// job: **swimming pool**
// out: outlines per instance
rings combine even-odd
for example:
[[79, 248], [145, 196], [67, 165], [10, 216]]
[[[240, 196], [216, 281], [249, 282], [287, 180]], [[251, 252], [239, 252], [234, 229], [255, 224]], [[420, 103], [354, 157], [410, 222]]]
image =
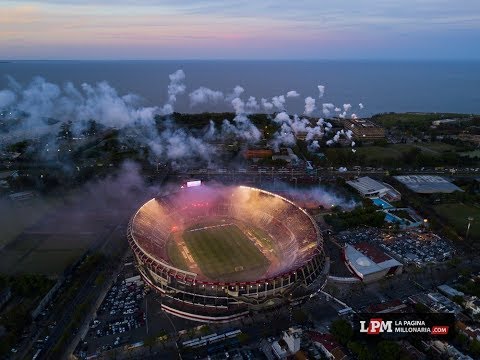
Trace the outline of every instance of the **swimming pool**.
[[386, 213], [385, 217], [385, 221], [392, 223], [396, 223], [405, 224], [405, 220], [404, 220], [389, 213]]
[[395, 207], [391, 205], [391, 204], [379, 198], [373, 198], [372, 200], [375, 205], [383, 209], [391, 209]]

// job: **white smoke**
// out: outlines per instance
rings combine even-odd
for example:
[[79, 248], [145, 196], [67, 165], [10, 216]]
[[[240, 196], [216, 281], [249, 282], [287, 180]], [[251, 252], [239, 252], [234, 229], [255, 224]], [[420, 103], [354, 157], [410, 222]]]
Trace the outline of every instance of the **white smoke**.
[[251, 112], [255, 112], [259, 110], [259, 106], [257, 101], [255, 97], [251, 96], [250, 96], [248, 100], [247, 99], [246, 108]]
[[169, 101], [167, 103], [172, 104], [176, 102], [176, 96], [185, 92], [186, 88], [186, 87], [183, 83], [184, 78], [185, 80], [185, 73], [180, 69], [175, 72], [169, 75], [170, 80], [170, 84], [168, 86]]
[[278, 110], [283, 111], [285, 108], [285, 96], [283, 95], [279, 95], [281, 96], [275, 96], [272, 98], [272, 102], [273, 104]]
[[330, 103], [323, 103], [322, 106], [322, 110], [323, 114], [325, 117], [329, 117], [331, 113], [331, 111], [335, 108], [334, 104]]
[[318, 140], [314, 140], [307, 146], [307, 150], [310, 152], [314, 153], [318, 151], [320, 148], [320, 146]]
[[274, 151], [278, 152], [280, 148], [280, 146], [291, 146], [295, 145], [296, 141], [295, 136], [292, 129], [287, 123], [283, 123], [280, 128], [274, 135], [273, 139], [271, 140], [270, 144], [274, 150]]
[[217, 103], [223, 100], [224, 96], [221, 91], [212, 90], [208, 88], [202, 86], [189, 94], [190, 102], [190, 106], [195, 106], [208, 103], [210, 102]]
[[293, 188], [287, 184], [276, 182], [276, 190], [286, 194], [286, 196], [291, 199], [298, 202], [305, 202], [309, 203], [316, 202], [318, 207], [320, 205], [326, 208], [330, 208], [334, 206], [340, 206], [342, 209], [349, 210], [354, 208], [358, 205], [354, 199], [350, 199], [338, 193], [319, 185], [309, 188]]
[[16, 99], [16, 97], [15, 93], [9, 90], [1, 90], [0, 93], [0, 109], [8, 106], [13, 103]]
[[321, 85], [316, 86], [318, 87], [319, 93], [319, 98], [322, 98], [324, 95], [325, 90], [325, 86]]
[[[92, 119], [108, 128], [117, 129], [122, 140], [134, 145], [147, 145], [155, 157], [172, 161], [179, 165], [185, 161], [196, 160], [212, 161], [215, 156], [215, 148], [207, 142], [232, 137], [252, 144], [261, 140], [261, 132], [252, 122], [247, 115], [258, 111], [262, 106], [268, 114], [275, 108], [281, 111], [272, 121], [279, 125], [279, 130], [274, 134], [270, 144], [277, 150], [281, 146], [293, 146], [299, 133], [305, 137], [308, 149], [315, 150], [320, 146], [319, 139], [323, 138], [333, 126], [322, 118], [315, 123], [308, 119], [297, 116], [290, 117], [285, 111], [286, 98], [299, 96], [298, 92], [291, 90], [285, 95], [273, 96], [271, 102], [262, 97], [259, 104], [255, 97], [250, 96], [246, 102], [239, 97], [246, 91], [243, 87], [237, 85], [227, 97], [221, 92], [204, 87], [200, 87], [189, 94], [190, 106], [219, 102], [224, 100], [230, 103], [235, 111], [235, 117], [232, 121], [226, 120], [217, 125], [212, 121], [202, 130], [183, 128], [175, 124], [169, 115], [173, 113], [177, 97], [185, 92], [185, 74], [181, 69], [169, 75], [170, 82], [167, 89], [168, 97], [163, 106], [141, 107], [142, 99], [132, 94], [121, 95], [105, 81], [95, 84], [83, 84], [78, 88], [68, 82], [63, 88], [48, 82], [41, 78], [36, 78], [24, 88], [11, 78], [10, 89], [0, 90], [0, 107], [12, 106], [17, 111], [29, 114], [24, 120], [9, 125], [9, 136], [19, 130], [28, 138], [43, 133], [55, 134], [61, 124], [71, 120], [74, 134], [79, 134], [85, 131], [88, 121]], [[316, 99], [308, 96], [305, 100], [305, 115], [310, 116], [316, 108]], [[331, 144], [339, 141], [340, 136], [351, 137], [351, 133], [341, 131], [326, 142]], [[327, 117], [335, 107], [332, 103], [323, 103], [322, 112]], [[55, 130], [44, 121], [49, 117], [60, 121]], [[345, 104], [342, 116], [351, 108], [351, 104]], [[318, 85], [319, 92], [323, 95], [324, 86]]]
[[237, 97], [232, 100], [231, 103], [237, 115], [242, 114], [245, 112], [245, 105], [243, 101], [239, 98]]
[[240, 97], [241, 94], [244, 93], [245, 89], [241, 86], [238, 85], [234, 87], [233, 92], [227, 95], [226, 100], [226, 101], [230, 101], [236, 98]]
[[272, 103], [267, 101], [267, 99], [263, 98], [261, 98], [261, 103], [263, 107], [265, 110], [265, 111], [269, 112], [273, 109], [273, 105]]
[[244, 115], [238, 115], [233, 119], [233, 123], [225, 119], [222, 124], [222, 133], [220, 137], [223, 140], [227, 136], [232, 136], [240, 140], [245, 141], [249, 143], [254, 143], [258, 142], [261, 138], [261, 133], [255, 125]]
[[307, 97], [306, 99], [305, 97], [305, 109], [304, 114], [308, 116], [310, 116], [316, 108], [315, 101], [315, 99], [311, 97]]
[[292, 97], [297, 97], [301, 95], [296, 91], [294, 90], [287, 92], [286, 96], [287, 98]]

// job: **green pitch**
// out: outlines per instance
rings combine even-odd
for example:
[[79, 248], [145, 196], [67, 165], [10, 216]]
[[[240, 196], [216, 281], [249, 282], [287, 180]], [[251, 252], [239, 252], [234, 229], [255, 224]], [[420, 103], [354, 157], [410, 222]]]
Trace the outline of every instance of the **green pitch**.
[[266, 271], [269, 265], [269, 261], [255, 245], [250, 239], [246, 237], [240, 229], [234, 223], [229, 225], [214, 227], [192, 231], [184, 231], [183, 238], [191, 254], [202, 271], [204, 275], [214, 280], [227, 281], [232, 281], [244, 279], [249, 280], [261, 275]]

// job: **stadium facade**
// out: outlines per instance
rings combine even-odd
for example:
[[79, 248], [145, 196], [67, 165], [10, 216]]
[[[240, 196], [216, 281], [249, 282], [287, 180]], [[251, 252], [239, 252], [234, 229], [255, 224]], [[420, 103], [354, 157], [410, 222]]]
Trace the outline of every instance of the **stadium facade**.
[[[127, 237], [134, 254], [140, 274], [146, 283], [161, 295], [162, 309], [171, 314], [192, 320], [204, 322], [228, 322], [255, 312], [304, 301], [325, 285], [328, 271], [328, 262], [323, 249], [323, 240], [317, 225], [307, 212], [286, 198], [263, 190], [244, 186], [224, 187], [215, 188], [202, 186], [182, 190], [154, 198], [143, 205], [132, 218], [128, 227]], [[234, 222], [260, 230], [272, 240], [272, 248], [256, 242], [256, 246], [271, 260], [262, 273], [246, 271], [234, 274], [233, 279], [222, 276], [215, 278], [205, 275], [186, 245], [181, 248], [180, 255], [185, 258], [182, 267], [169, 251], [170, 243], [175, 234], [181, 234], [193, 225], [212, 220]]]

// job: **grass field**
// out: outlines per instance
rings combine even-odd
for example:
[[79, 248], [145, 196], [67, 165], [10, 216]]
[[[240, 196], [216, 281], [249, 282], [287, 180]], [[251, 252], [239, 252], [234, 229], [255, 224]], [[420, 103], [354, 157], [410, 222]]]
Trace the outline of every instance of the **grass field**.
[[27, 203], [21, 206], [17, 204], [4, 200], [0, 201], [0, 210], [2, 210], [2, 215], [0, 218], [0, 227], [2, 230], [0, 236], [0, 248], [6, 245], [12, 241], [28, 227], [34, 224], [55, 207], [61, 201], [57, 199], [52, 199], [34, 198]]
[[[440, 157], [444, 152], [454, 151], [455, 147], [452, 145], [440, 143], [424, 143], [420, 144], [389, 144], [385, 146], [362, 146], [356, 148], [356, 156], [362, 156], [365, 160], [367, 162], [371, 164], [377, 162], [381, 164], [388, 164], [402, 159], [403, 155], [415, 148], [418, 148], [424, 155], [428, 155], [434, 157]], [[341, 155], [345, 158], [353, 157], [351, 150], [346, 148], [328, 148], [325, 152], [327, 159], [330, 158], [334, 159]]]
[[377, 115], [373, 117], [374, 121], [388, 128], [388, 127], [397, 126], [399, 122], [414, 123], [427, 123], [429, 126], [432, 121], [441, 119], [456, 118], [460, 118], [469, 117], [469, 114], [445, 113], [416, 113], [413, 112], [409, 113], [389, 113]]
[[188, 230], [183, 233], [183, 238], [190, 252], [205, 276], [211, 279], [223, 281], [231, 281], [243, 279], [245, 276], [252, 277], [256, 274], [260, 275], [264, 273], [269, 265], [269, 261], [255, 245], [251, 240], [250, 241], [236, 225], [230, 224], [225, 226], [213, 227], [194, 231]]
[[176, 240], [171, 238], [167, 243], [167, 252], [169, 259], [173, 265], [177, 267], [178, 268], [188, 271], [190, 271], [189, 267], [184, 257], [181, 252], [180, 248], [177, 244]]
[[15, 241], [8, 244], [1, 252], [0, 273], [10, 274], [19, 273], [37, 273], [49, 276], [54, 276], [63, 272], [65, 268], [81, 256], [94, 240], [92, 236], [82, 235], [69, 235], [67, 239], [63, 236], [55, 234], [27, 234], [20, 235]]
[[473, 217], [474, 219], [471, 224], [469, 239], [474, 240], [480, 240], [480, 209], [472, 205], [458, 203], [456, 204], [443, 204], [434, 206], [435, 211], [453, 227], [460, 236], [465, 236], [468, 221], [467, 217]]

